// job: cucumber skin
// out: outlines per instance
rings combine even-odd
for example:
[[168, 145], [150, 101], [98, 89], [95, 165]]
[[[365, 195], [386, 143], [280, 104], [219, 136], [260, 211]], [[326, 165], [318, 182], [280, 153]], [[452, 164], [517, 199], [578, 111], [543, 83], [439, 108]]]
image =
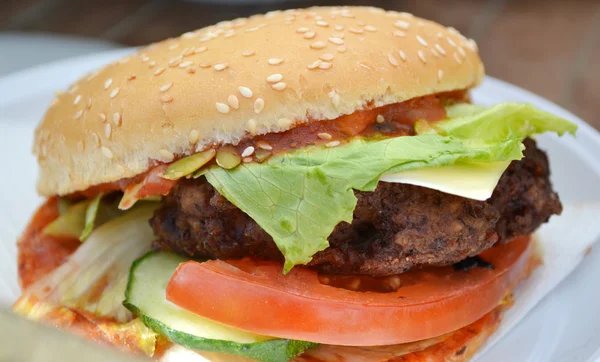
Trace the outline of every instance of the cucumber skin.
[[210, 352], [217, 352], [239, 356], [254, 359], [261, 362], [286, 362], [310, 348], [317, 346], [319, 344], [312, 342], [284, 339], [278, 339], [260, 342], [245, 344], [227, 341], [201, 338], [190, 334], [172, 329], [163, 323], [157, 320], [143, 314], [135, 305], [128, 303], [130, 291], [133, 283], [132, 278], [135, 270], [144, 259], [160, 252], [150, 252], [133, 262], [131, 267], [126, 290], [123, 305], [139, 318], [142, 320], [145, 325], [157, 333], [162, 335], [174, 343], [193, 350], [198, 350]]

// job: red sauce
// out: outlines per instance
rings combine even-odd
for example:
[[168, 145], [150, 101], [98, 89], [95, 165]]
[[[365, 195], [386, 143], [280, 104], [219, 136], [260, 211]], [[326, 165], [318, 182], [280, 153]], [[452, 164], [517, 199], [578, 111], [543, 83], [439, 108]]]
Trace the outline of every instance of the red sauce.
[[20, 283], [22, 288], [26, 288], [33, 283], [47, 274], [66, 261], [69, 255], [72, 254], [81, 243], [77, 238], [61, 238], [43, 234], [42, 231], [45, 226], [58, 217], [57, 198], [50, 198], [37, 210], [18, 242], [18, 271]]
[[[260, 142], [270, 147], [269, 154], [275, 154], [312, 145], [323, 145], [333, 141], [346, 142], [357, 136], [368, 137], [380, 135], [387, 137], [409, 136], [414, 134], [413, 125], [418, 120], [426, 120], [430, 122], [434, 122], [444, 119], [446, 115], [444, 106], [447, 102], [458, 101], [469, 101], [467, 90], [459, 90], [420, 97], [399, 103], [357, 111], [351, 114], [342, 116], [337, 119], [300, 124], [285, 132], [262, 135], [240, 142], [236, 147], [240, 154], [249, 146], [254, 146], [258, 151]], [[153, 179], [155, 165], [161, 167], [163, 163], [152, 160], [152, 167], [146, 172], [134, 177], [113, 182], [96, 185], [82, 191], [74, 193], [72, 197], [92, 198], [99, 193], [105, 193], [118, 190], [123, 191], [132, 185], [144, 182], [149, 190], [159, 190], [154, 194], [167, 194], [175, 183], [162, 183], [155, 185], [148, 179]], [[255, 154], [251, 161], [263, 161]], [[380, 114], [383, 118], [384, 122], [377, 122]]]
[[[261, 141], [271, 146], [273, 154], [284, 152], [293, 149], [313, 145], [320, 145], [335, 141], [346, 142], [357, 136], [367, 137], [381, 135], [388, 137], [394, 137], [414, 135], [413, 125], [418, 120], [425, 120], [435, 122], [444, 119], [446, 115], [444, 104], [449, 101], [464, 100], [466, 96], [464, 90], [420, 97], [404, 102], [359, 111], [331, 120], [301, 124], [285, 132], [262, 135], [240, 143], [237, 148], [240, 153], [248, 146], [254, 146]], [[318, 135], [330, 135], [325, 138]], [[378, 115], [380, 120], [384, 122], [378, 122]]]

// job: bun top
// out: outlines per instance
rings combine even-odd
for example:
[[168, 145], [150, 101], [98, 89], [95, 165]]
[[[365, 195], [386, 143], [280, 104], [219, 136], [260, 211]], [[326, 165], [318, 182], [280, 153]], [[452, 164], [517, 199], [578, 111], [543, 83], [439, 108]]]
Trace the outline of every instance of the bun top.
[[63, 195], [102, 183], [111, 182], [143, 173], [157, 161], [164, 162], [220, 144], [236, 143], [253, 135], [287, 130], [300, 123], [331, 119], [368, 107], [395, 103], [430, 94], [473, 87], [483, 79], [484, 71], [474, 41], [465, 38], [455, 30], [408, 14], [367, 7], [317, 7], [308, 9], [280, 11], [220, 23], [154, 44], [82, 78], [54, 100], [36, 131], [34, 149], [40, 168], [38, 191], [43, 195]]

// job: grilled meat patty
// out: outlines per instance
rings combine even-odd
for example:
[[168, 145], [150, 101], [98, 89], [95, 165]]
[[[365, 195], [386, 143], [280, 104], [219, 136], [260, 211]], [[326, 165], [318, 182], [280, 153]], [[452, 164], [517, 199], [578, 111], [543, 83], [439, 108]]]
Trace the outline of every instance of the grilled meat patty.
[[[533, 140], [527, 139], [524, 159], [512, 162], [501, 178], [491, 198], [486, 201], [477, 201], [422, 187], [404, 184], [380, 182], [374, 193], [355, 191], [358, 201], [352, 224], [341, 222], [329, 237], [330, 247], [316, 254], [308, 266], [324, 272], [380, 276], [401, 273], [414, 266], [427, 265], [449, 265], [478, 254], [498, 242], [502, 242], [531, 233], [554, 214], [560, 214], [562, 206], [550, 183], [548, 162], [545, 153], [537, 148]], [[235, 259], [245, 257], [282, 261], [283, 257], [270, 236], [257, 225], [255, 221], [224, 198], [204, 178], [180, 181], [162, 203], [150, 222], [158, 238], [154, 247], [196, 257], [205, 257], [219, 259]]]

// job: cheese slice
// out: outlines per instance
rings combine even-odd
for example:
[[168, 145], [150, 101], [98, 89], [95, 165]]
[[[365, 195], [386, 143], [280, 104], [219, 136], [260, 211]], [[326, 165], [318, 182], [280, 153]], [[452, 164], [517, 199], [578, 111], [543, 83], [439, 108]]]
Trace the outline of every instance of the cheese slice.
[[425, 187], [441, 191], [442, 192], [463, 197], [482, 201], [490, 198], [500, 178], [509, 165], [511, 161], [500, 161], [502, 162], [459, 164], [450, 166], [426, 168], [401, 172], [393, 174], [384, 174], [379, 181], [402, 183]]

